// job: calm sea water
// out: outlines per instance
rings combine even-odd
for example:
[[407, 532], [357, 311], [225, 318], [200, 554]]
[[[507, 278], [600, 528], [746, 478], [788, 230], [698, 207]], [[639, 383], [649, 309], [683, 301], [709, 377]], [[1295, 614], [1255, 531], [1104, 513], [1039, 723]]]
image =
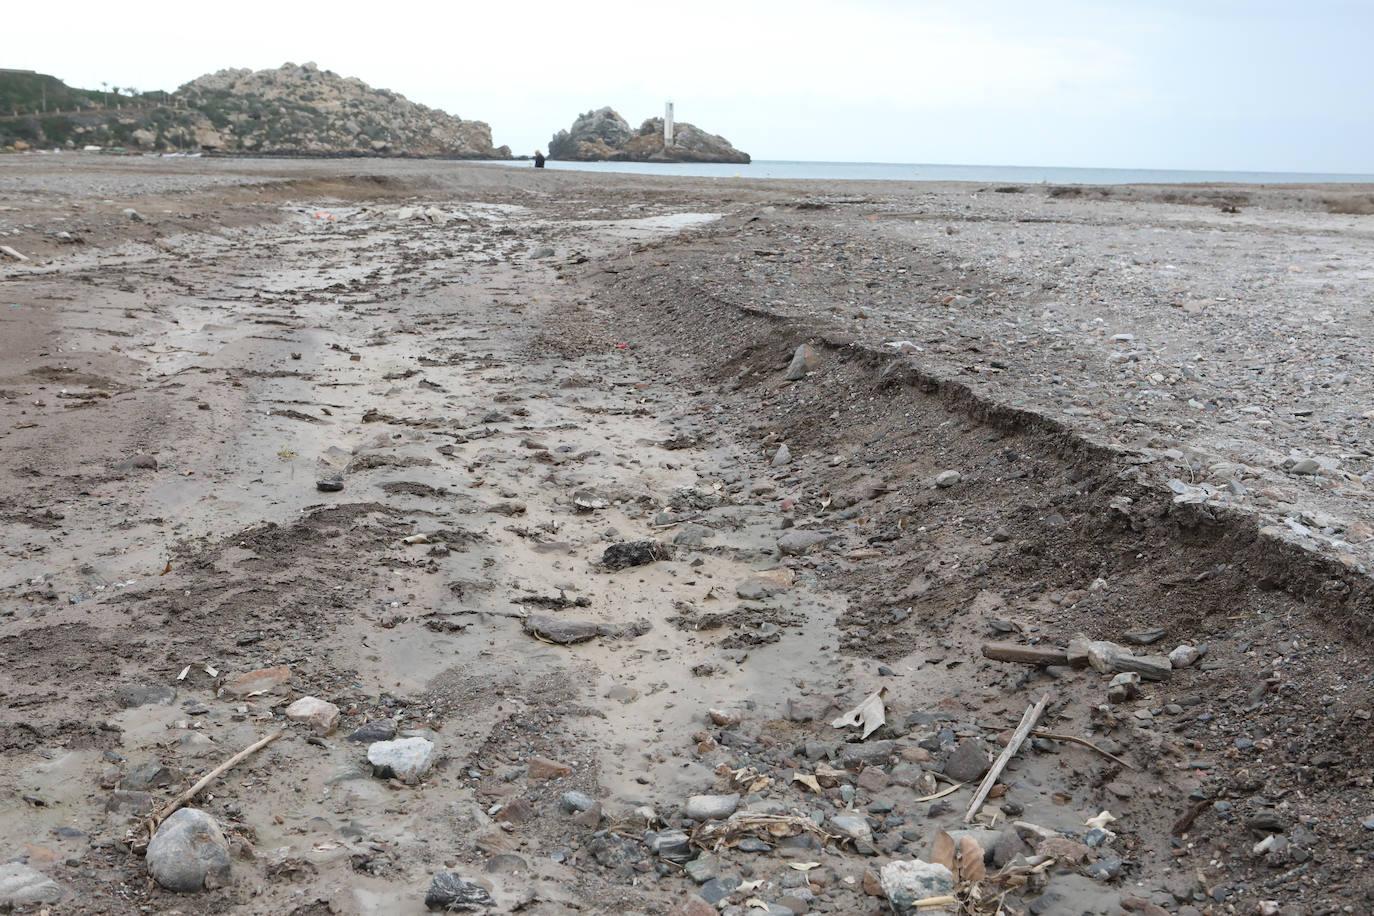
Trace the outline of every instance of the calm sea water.
[[[547, 162], [548, 169], [659, 175], [680, 175], [728, 179], [735, 178], [862, 180], [964, 181], [1018, 183], [1087, 184], [1236, 182], [1245, 183], [1327, 183], [1374, 182], [1374, 174], [1355, 174], [1091, 168], [962, 165], [946, 164], [780, 161], [757, 160], [748, 165], [683, 163]], [[501, 164], [532, 169], [531, 161], [505, 162]]]

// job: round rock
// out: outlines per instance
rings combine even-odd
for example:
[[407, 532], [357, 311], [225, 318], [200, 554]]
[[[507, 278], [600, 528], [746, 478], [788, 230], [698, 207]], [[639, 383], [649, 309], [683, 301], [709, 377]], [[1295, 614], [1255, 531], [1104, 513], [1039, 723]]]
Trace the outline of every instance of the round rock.
[[149, 872], [160, 885], [172, 891], [191, 892], [227, 885], [231, 879], [229, 845], [215, 820], [209, 814], [197, 809], [183, 808], [176, 811], [163, 822], [147, 846], [146, 859]]

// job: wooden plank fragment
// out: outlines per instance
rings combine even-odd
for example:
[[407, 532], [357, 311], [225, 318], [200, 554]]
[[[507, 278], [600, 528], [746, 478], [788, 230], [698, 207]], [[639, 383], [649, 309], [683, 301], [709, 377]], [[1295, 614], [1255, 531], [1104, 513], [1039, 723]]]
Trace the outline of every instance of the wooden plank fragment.
[[1003, 642], [983, 644], [981, 651], [983, 656], [991, 660], [1018, 663], [1038, 666], [1069, 665], [1068, 655], [1065, 650], [1052, 646], [1031, 646]]

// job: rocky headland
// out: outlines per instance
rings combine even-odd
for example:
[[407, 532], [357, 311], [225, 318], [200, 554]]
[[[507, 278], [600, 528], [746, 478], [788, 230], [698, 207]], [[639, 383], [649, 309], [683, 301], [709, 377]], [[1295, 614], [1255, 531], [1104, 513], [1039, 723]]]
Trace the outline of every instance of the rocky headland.
[[751, 160], [749, 154], [738, 150], [726, 139], [706, 132], [689, 123], [675, 122], [672, 146], [665, 145], [662, 118], [646, 119], [637, 131], [615, 110], [608, 106], [579, 115], [569, 130], [560, 130], [549, 142], [549, 158], [557, 160], [582, 161], [712, 162], [748, 164]]
[[493, 147], [490, 127], [486, 122], [464, 119], [412, 102], [400, 94], [308, 64], [288, 64], [269, 70], [228, 69], [202, 76], [171, 92], [102, 92], [75, 90], [41, 74], [0, 73], [0, 91], [10, 82], [17, 91], [38, 79], [52, 81], [46, 98], [60, 98], [63, 103], [43, 107], [2, 92], [10, 112], [0, 118], [0, 148], [114, 146], [143, 151], [198, 151], [268, 155], [387, 155], [462, 158], [510, 158], [509, 147]]

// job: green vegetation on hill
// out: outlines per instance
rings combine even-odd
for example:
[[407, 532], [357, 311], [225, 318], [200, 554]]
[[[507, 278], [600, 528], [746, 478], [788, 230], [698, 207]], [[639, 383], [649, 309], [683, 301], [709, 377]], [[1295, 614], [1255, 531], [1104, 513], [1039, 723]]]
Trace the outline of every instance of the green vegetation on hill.
[[509, 148], [492, 148], [490, 128], [481, 121], [468, 121], [411, 102], [399, 94], [310, 65], [287, 65], [271, 71], [225, 70], [190, 81], [175, 92], [138, 92], [128, 87], [76, 90], [49, 75], [0, 69], [0, 149], [100, 146], [155, 151], [188, 150], [249, 153], [321, 155], [418, 155], [475, 158], [509, 158]]

